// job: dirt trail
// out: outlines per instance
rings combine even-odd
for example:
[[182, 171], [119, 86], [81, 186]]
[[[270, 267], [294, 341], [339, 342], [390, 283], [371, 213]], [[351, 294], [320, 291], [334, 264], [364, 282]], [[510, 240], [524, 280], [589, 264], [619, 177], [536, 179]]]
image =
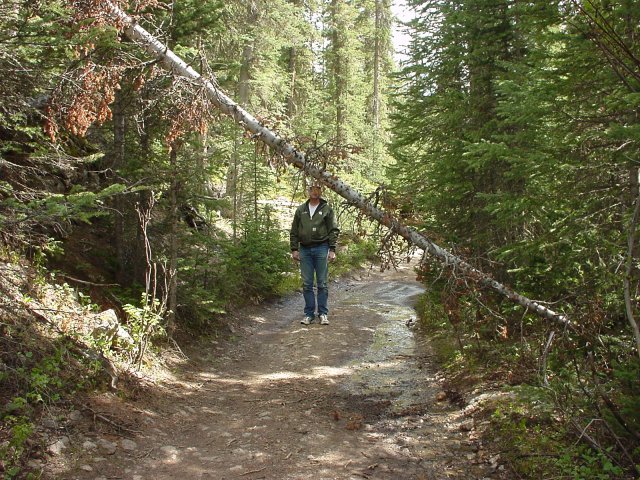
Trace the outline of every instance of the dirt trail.
[[412, 305], [422, 288], [414, 279], [409, 266], [395, 272], [373, 273], [359, 279], [331, 283], [331, 326], [300, 326], [302, 295], [295, 295], [276, 304], [248, 310], [236, 342], [216, 344], [189, 354], [191, 362], [163, 387], [162, 395], [140, 400], [129, 422], [138, 433], [121, 437], [90, 432], [74, 437], [72, 464], [50, 478], [95, 479], [350, 479], [463, 479], [498, 478], [487, 463], [475, 461], [478, 447], [464, 423], [468, 421], [455, 406], [435, 400], [440, 387], [430, 362], [428, 349], [405, 324], [414, 314]]

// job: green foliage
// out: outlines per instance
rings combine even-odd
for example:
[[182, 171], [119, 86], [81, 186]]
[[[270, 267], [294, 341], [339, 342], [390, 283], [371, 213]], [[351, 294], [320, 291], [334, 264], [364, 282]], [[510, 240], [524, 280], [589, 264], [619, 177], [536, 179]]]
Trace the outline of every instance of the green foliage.
[[558, 458], [567, 448], [564, 426], [557, 422], [552, 409], [544, 392], [532, 389], [524, 389], [516, 392], [513, 400], [500, 402], [496, 407], [491, 418], [491, 426], [503, 457], [511, 464], [517, 475], [527, 478], [550, 478], [559, 473], [558, 465]]
[[6, 478], [20, 478], [25, 457], [29, 449], [27, 444], [36, 434], [36, 422], [42, 412], [59, 403], [70, 395], [91, 385], [94, 372], [93, 366], [83, 364], [72, 355], [65, 340], [52, 344], [47, 340], [39, 339], [33, 332], [22, 328], [18, 329], [16, 337], [22, 340], [23, 350], [11, 351], [7, 348], [1, 355], [0, 359], [7, 368], [0, 376], [3, 387], [2, 394], [13, 394], [0, 410], [0, 421], [9, 433], [8, 441], [0, 446], [0, 460], [3, 464]]
[[[14, 192], [12, 188], [0, 186], [3, 192], [7, 194], [5, 198], [0, 197], [0, 227], [9, 232], [16, 232], [16, 237], [27, 237], [31, 231], [43, 226], [52, 228], [58, 225], [76, 222], [89, 224], [97, 218], [104, 217], [109, 214], [105, 209], [106, 201], [115, 195], [121, 194], [125, 188], [122, 184], [114, 184], [96, 192], [86, 191], [82, 186], [76, 186], [67, 194], [44, 192], [40, 194], [38, 198], [27, 201], [21, 201], [21, 195]], [[33, 242], [33, 246], [40, 250], [49, 250], [53, 241], [50, 237], [46, 236], [40, 238], [38, 242]]]
[[415, 307], [419, 319], [419, 323], [421, 331], [430, 338], [438, 364], [444, 367], [459, 364], [462, 357], [462, 352], [456, 340], [456, 332], [452, 325], [447, 321], [447, 317], [443, 306], [439, 298], [439, 292], [435, 288], [430, 288], [424, 294], [420, 296]]
[[[487, 316], [487, 306], [492, 304], [486, 297], [475, 298], [469, 293], [452, 295], [451, 289], [441, 277], [434, 279], [429, 273], [426, 282], [430, 287], [420, 300], [417, 307], [423, 331], [429, 338], [439, 364], [448, 371], [448, 376], [453, 385], [487, 381], [513, 385], [510, 400], [497, 406], [483, 405], [484, 410], [495, 410], [489, 430], [494, 446], [517, 474], [525, 478], [547, 478], [564, 475], [579, 479], [632, 478], [640, 454], [634, 434], [639, 429], [640, 395], [640, 362], [620, 331], [600, 332], [596, 346], [577, 346], [575, 337], [568, 335], [556, 338], [554, 345], [542, 360], [540, 351], [548, 338], [533, 319], [525, 317], [515, 309], [499, 311], [504, 317], [497, 319]], [[597, 440], [603, 449], [597, 450], [585, 440], [585, 435]], [[424, 268], [417, 273], [425, 276]], [[621, 441], [627, 451], [620, 449]]]
[[357, 239], [352, 242], [348, 242], [347, 238], [340, 241], [342, 246], [334, 264], [331, 265], [331, 276], [337, 277], [354, 270], [360, 268], [368, 262], [373, 263], [377, 258], [376, 254], [379, 246], [371, 239], [365, 239], [363, 240]]
[[503, 457], [507, 459], [517, 474], [526, 478], [549, 478], [560, 476], [576, 480], [611, 480], [625, 477], [624, 469], [615, 463], [611, 454], [613, 450], [599, 451], [587, 445], [570, 443], [571, 433], [561, 414], [556, 411], [548, 390], [533, 388], [519, 388], [514, 391], [515, 396], [512, 401], [499, 403], [491, 418], [491, 424]]
[[1, 412], [2, 416], [12, 414], [28, 414], [39, 405], [55, 403], [60, 398], [58, 392], [64, 384], [61, 373], [62, 367], [62, 356], [65, 352], [64, 348], [59, 348], [49, 356], [45, 356], [37, 362], [32, 351], [18, 352], [16, 361], [19, 366], [15, 369], [12, 380], [23, 383], [23, 394], [10, 400]]
[[[638, 75], [622, 67], [640, 52], [637, 36], [640, 12], [625, 1], [574, 2], [572, 8], [561, 2], [489, 2], [484, 0], [430, 2], [417, 0], [411, 3], [424, 12], [412, 22], [411, 58], [401, 74], [394, 125], [397, 132], [392, 147], [397, 164], [389, 171], [402, 209], [416, 226], [435, 233], [444, 245], [456, 245], [456, 251], [524, 295], [558, 302], [579, 326], [578, 332], [564, 335], [545, 355], [545, 377], [554, 393], [545, 402], [557, 401], [567, 415], [584, 427], [593, 418], [602, 423], [588, 432], [604, 448], [598, 452], [570, 449], [566, 471], [548, 470], [578, 478], [611, 478], [635, 472], [638, 453], [626, 453], [612, 435], [627, 439], [629, 452], [638, 447], [637, 358], [625, 316], [623, 289], [624, 259], [627, 254], [630, 219], [638, 193], [637, 178], [639, 161], [637, 101]], [[458, 343], [457, 368], [484, 361], [503, 382], [538, 384], [542, 352], [552, 327], [547, 322], [532, 318], [493, 295], [430, 265], [420, 274], [433, 291], [425, 301], [425, 323], [443, 339], [448, 331]], [[551, 426], [535, 434], [525, 413], [504, 423], [513, 427], [512, 440], [525, 456], [515, 463], [522, 465], [532, 458], [527, 446], [551, 437], [562, 447], [575, 443], [581, 435], [565, 423], [558, 426], [559, 437]], [[543, 478], [548, 472], [536, 470], [533, 460], [518, 471], [533, 478]], [[632, 285], [639, 280], [634, 269]]]
[[218, 317], [232, 307], [263, 300], [291, 290], [286, 286], [294, 274], [294, 267], [289, 257], [289, 247], [283, 232], [277, 228], [270, 211], [267, 209], [257, 216], [257, 220], [249, 219], [243, 223], [235, 240], [227, 238], [220, 232], [210, 229], [205, 233], [193, 232], [182, 240], [185, 247], [185, 255], [181, 257], [179, 275], [184, 281], [184, 285], [180, 292], [180, 308], [178, 313], [185, 325], [198, 330], [208, 329]]
[[161, 337], [165, 336], [164, 321], [165, 308], [157, 298], [148, 298], [147, 294], [143, 294], [141, 299], [139, 305], [126, 304], [122, 306], [128, 316], [127, 330], [135, 343], [128, 345], [128, 349], [140, 349], [142, 345], [150, 339]]
[[226, 245], [224, 260], [224, 286], [227, 296], [242, 304], [241, 299], [257, 301], [273, 296], [276, 292], [286, 273], [291, 271], [292, 267], [289, 255], [289, 245], [280, 232], [274, 228], [269, 220], [259, 222], [247, 221], [243, 226], [243, 233], [236, 243], [230, 242]]
[[[165, 299], [161, 300], [152, 296], [154, 292], [143, 292], [139, 305], [126, 304], [122, 306], [127, 315], [126, 329], [118, 324], [118, 329], [124, 328], [124, 332], [110, 332], [109, 338], [101, 337], [96, 338], [99, 347], [106, 353], [115, 346], [120, 353], [125, 352], [128, 356], [128, 362], [136, 364], [139, 369], [150, 348], [160, 340], [166, 338], [166, 319], [168, 311]], [[116, 333], [115, 338], [112, 333]]]
[[611, 480], [621, 478], [624, 474], [623, 469], [613, 463], [610, 457], [603, 452], [594, 450], [587, 447], [578, 447], [571, 453], [567, 452], [561, 456], [558, 463], [562, 474], [574, 480]]
[[28, 417], [23, 416], [3, 415], [2, 420], [5, 425], [10, 431], [10, 437], [8, 442], [0, 446], [0, 460], [3, 464], [5, 477], [8, 480], [16, 478], [21, 471], [21, 459], [27, 448], [27, 442], [33, 432], [35, 427]]

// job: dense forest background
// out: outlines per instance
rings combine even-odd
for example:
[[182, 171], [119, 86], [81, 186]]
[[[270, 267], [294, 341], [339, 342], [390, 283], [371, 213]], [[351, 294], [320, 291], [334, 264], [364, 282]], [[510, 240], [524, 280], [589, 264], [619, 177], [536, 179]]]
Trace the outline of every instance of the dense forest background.
[[[375, 202], [502, 282], [567, 314], [575, 327], [569, 330], [534, 316], [450, 268], [424, 258], [417, 273], [429, 289], [419, 305], [425, 331], [431, 337], [442, 364], [458, 382], [495, 381], [516, 392], [509, 402], [494, 406], [489, 418], [518, 478], [632, 478], [640, 472], [640, 387], [637, 229], [640, 212], [640, 4], [633, 0], [411, 0], [410, 43], [402, 64], [393, 61], [391, 1], [387, 0], [180, 1], [165, 3], [150, 0], [121, 5], [184, 60], [307, 154], [308, 162], [340, 176]], [[65, 391], [89, 387], [63, 375], [70, 360], [94, 365], [142, 368], [148, 354], [184, 335], [207, 335], [220, 329], [227, 311], [296, 289], [299, 281], [285, 241], [292, 207], [304, 199], [305, 173], [288, 169], [280, 158], [215, 111], [198, 87], [163, 69], [112, 24], [101, 1], [7, 1], [0, 4], [0, 117], [0, 220], [3, 274], [0, 334], [0, 397], [3, 401], [0, 455], [9, 478], [18, 475], [38, 411]], [[390, 265], [408, 249], [330, 192], [343, 230], [336, 274], [379, 254]], [[46, 295], [72, 299], [87, 310], [62, 328], [63, 310], [42, 309]], [[84, 335], [89, 312], [113, 310], [118, 328]], [[31, 343], [36, 320], [54, 329], [60, 339]]]

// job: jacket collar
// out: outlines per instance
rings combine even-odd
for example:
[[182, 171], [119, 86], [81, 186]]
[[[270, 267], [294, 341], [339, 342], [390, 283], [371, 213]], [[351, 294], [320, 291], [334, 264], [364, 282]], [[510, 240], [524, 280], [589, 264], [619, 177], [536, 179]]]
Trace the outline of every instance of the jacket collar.
[[[322, 209], [323, 206], [327, 204], [327, 201], [325, 199], [321, 198], [319, 200], [320, 202], [316, 209], [316, 211], [318, 211]], [[310, 201], [308, 198], [307, 200], [304, 204], [304, 211], [307, 211], [305, 212], [310, 213], [309, 203]]]

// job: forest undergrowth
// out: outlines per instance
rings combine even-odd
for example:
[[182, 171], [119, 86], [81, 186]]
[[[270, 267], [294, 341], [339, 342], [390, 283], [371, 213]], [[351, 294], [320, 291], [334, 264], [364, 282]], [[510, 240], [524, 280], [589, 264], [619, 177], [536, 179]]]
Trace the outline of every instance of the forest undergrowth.
[[637, 478], [639, 466], [640, 389], [637, 380], [640, 374], [640, 362], [628, 347], [611, 333], [599, 332], [599, 345], [589, 345], [584, 336], [589, 332], [556, 332], [552, 327], [541, 329], [521, 314], [517, 316], [498, 315], [486, 305], [496, 301], [489, 293], [461, 294], [451, 299], [451, 289], [437, 290], [438, 279], [432, 279], [432, 288], [422, 298], [418, 306], [421, 325], [433, 346], [437, 361], [443, 370], [445, 390], [462, 400], [472, 392], [497, 390], [510, 394], [485, 404], [475, 419], [489, 422], [482, 434], [508, 464], [515, 478], [613, 479]]

